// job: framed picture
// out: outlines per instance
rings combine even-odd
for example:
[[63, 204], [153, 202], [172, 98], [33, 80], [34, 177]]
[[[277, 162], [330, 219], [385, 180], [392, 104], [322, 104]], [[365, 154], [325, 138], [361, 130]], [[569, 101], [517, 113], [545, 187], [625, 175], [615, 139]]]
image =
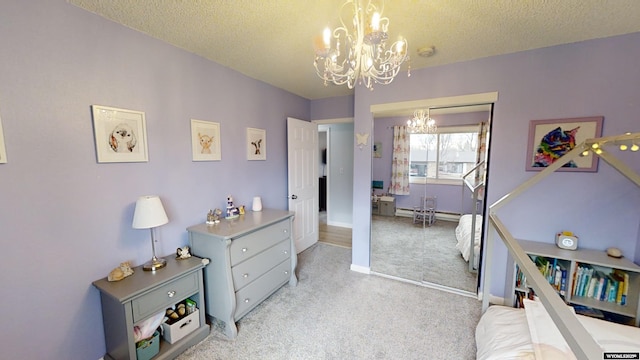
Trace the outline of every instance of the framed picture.
[[108, 107], [96, 105], [92, 105], [92, 110], [95, 138], [97, 158], [98, 163], [123, 162], [148, 162], [148, 157], [145, 112]]
[[[540, 171], [554, 162], [559, 158], [587, 139], [601, 137], [602, 131], [603, 117], [594, 117], [540, 120], [534, 120], [530, 121], [526, 171]], [[588, 156], [576, 158], [561, 167], [558, 171], [589, 172], [597, 172], [598, 157], [590, 154]]]
[[6, 147], [5, 146], [2, 124], [1, 119], [0, 122], [0, 163], [7, 163]]
[[211, 122], [192, 119], [191, 124], [192, 152], [193, 161], [217, 161], [221, 160], [220, 124], [216, 122]]
[[374, 142], [373, 151], [373, 157], [376, 158], [381, 158], [382, 156], [382, 142]]
[[247, 160], [266, 160], [266, 130], [262, 129], [251, 128], [247, 128]]

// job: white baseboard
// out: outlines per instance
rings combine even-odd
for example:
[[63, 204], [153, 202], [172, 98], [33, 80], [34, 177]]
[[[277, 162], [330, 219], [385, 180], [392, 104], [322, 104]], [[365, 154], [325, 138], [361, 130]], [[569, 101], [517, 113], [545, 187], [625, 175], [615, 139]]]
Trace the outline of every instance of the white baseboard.
[[339, 222], [327, 221], [327, 225], [339, 227], [348, 228], [352, 228], [352, 224], [344, 223]]
[[508, 303], [506, 299], [502, 297], [495, 296], [490, 294], [489, 297], [489, 302], [490, 304], [499, 305], [504, 305]]
[[365, 274], [370, 274], [370, 269], [371, 268], [362, 266], [351, 264], [350, 269], [353, 271]]

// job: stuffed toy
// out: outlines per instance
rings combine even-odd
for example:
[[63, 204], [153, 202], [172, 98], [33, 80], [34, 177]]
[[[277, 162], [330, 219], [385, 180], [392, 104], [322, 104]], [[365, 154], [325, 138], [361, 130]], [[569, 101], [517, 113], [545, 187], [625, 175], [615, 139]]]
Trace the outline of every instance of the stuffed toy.
[[191, 257], [190, 248], [187, 246], [185, 246], [181, 248], [177, 248], [176, 258], [179, 259], [186, 259]]
[[114, 268], [109, 274], [107, 278], [108, 281], [119, 281], [133, 274], [134, 272], [132, 268], [131, 267], [129, 262], [122, 262], [119, 266], [119, 267]]

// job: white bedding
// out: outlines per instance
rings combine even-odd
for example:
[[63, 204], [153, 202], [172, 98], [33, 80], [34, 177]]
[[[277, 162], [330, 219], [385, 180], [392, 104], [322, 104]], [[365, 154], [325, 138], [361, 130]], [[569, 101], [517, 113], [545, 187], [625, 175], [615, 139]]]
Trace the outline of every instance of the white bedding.
[[[457, 241], [456, 247], [461, 253], [465, 261], [469, 262], [471, 243], [471, 223], [474, 215], [469, 214], [465, 214], [460, 217], [459, 223], [455, 230], [455, 233]], [[475, 232], [474, 255], [474, 267], [477, 268], [479, 256], [483, 218], [482, 215], [476, 215]]]
[[[519, 359], [540, 359], [541, 353], [543, 359], [571, 359], [572, 353], [568, 355], [563, 353], [568, 347], [563, 339], [550, 339], [550, 335], [554, 332], [549, 328], [557, 329], [553, 323], [549, 324], [550, 318], [546, 319], [540, 313], [540, 308], [544, 309], [541, 303], [536, 303], [537, 306], [528, 306], [527, 310], [495, 305], [489, 307], [478, 323], [476, 330], [477, 360]], [[594, 338], [604, 351], [621, 352], [640, 352], [640, 328], [615, 323], [579, 315], [575, 315], [585, 328]], [[527, 319], [535, 319], [533, 323]]]

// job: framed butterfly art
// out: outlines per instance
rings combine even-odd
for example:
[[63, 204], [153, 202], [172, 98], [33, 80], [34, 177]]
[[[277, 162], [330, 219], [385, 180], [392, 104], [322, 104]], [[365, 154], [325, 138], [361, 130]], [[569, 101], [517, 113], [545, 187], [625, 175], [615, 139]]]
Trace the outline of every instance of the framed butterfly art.
[[[526, 169], [528, 171], [541, 171], [587, 139], [601, 137], [603, 120], [602, 116], [591, 117], [560, 119], [534, 120], [530, 121]], [[588, 156], [580, 157], [568, 162], [556, 171], [583, 172], [597, 172], [598, 157], [590, 154]]]

